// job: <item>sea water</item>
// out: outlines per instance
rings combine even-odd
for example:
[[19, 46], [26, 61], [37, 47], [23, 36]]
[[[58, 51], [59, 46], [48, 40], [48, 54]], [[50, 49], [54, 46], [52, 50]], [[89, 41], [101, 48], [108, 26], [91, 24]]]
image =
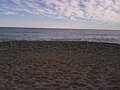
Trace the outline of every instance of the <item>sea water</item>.
[[81, 29], [52, 29], [46, 28], [48, 29], [36, 28], [38, 29], [34, 28], [0, 28], [0, 41], [4, 41], [19, 40], [28, 40], [33, 41], [37, 40], [39, 41], [44, 40], [48, 41], [52, 41], [56, 40], [54, 41], [64, 40], [68, 41], [72, 40], [77, 41], [84, 41], [101, 42], [116, 43], [120, 43], [120, 30], [97, 30], [93, 29], [95, 30], [89, 29], [91, 30], [87, 29], [88, 30], [84, 29], [83, 30]]

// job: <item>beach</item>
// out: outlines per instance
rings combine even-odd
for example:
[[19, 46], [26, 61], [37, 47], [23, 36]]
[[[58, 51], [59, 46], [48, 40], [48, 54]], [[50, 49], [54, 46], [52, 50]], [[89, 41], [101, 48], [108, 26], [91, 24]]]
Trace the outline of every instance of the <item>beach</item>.
[[73, 41], [9, 41], [5, 42], [0, 42], [0, 90], [120, 90], [120, 44], [108, 43], [95, 42]]

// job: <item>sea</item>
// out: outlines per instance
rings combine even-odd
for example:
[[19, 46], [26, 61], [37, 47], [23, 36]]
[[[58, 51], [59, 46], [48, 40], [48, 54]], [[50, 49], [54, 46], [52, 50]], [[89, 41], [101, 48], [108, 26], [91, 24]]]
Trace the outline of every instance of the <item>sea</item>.
[[21, 40], [36, 41], [36, 40], [39, 41], [63, 41], [61, 40], [66, 41], [82, 41], [99, 42], [116, 43], [119, 43], [120, 45], [120, 30], [97, 30], [93, 29], [95, 30], [89, 29], [60, 29], [38, 28], [12, 28], [6, 27], [6, 28], [1, 27], [0, 30], [0, 42], [11, 41], [17, 40]]

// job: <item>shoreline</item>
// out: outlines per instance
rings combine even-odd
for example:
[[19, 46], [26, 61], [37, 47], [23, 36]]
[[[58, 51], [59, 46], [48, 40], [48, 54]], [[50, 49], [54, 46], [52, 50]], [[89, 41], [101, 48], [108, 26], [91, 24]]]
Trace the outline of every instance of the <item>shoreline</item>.
[[4, 43], [17, 42], [75, 42], [86, 43], [84, 42], [89, 43], [95, 43], [108, 44], [115, 44], [120, 45], [120, 43], [110, 42], [104, 42], [100, 41], [102, 42], [98, 41], [86, 41], [82, 40], [84, 41], [80, 40], [78, 40], [74, 39], [76, 40], [70, 39], [69, 40], [61, 39], [57, 40], [59, 39], [49, 39], [51, 40], [47, 39], [49, 40], [45, 39], [40, 39], [42, 40], [1, 40], [0, 43]]

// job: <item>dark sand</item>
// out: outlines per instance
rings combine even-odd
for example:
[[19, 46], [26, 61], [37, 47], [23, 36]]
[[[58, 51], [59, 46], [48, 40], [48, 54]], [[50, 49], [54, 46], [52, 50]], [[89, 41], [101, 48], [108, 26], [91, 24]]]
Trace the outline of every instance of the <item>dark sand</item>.
[[32, 42], [28, 41], [15, 41], [13, 42], [1, 42], [0, 45], [0, 90], [120, 90], [120, 44], [95, 43], [91, 42], [67, 41], [45, 41], [36, 41]]

